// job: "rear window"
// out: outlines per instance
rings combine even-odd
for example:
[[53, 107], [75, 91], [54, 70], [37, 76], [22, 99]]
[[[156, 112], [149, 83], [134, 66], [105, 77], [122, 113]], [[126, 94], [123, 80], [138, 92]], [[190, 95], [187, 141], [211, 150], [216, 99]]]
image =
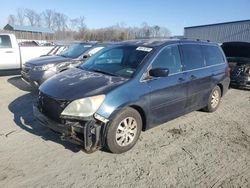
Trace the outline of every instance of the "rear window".
[[202, 51], [200, 45], [192, 44], [183, 44], [182, 46], [181, 44], [183, 56], [183, 69], [185, 70], [189, 70], [196, 69], [204, 67], [204, 59]]
[[10, 37], [6, 35], [2, 35], [1, 37], [0, 35], [0, 48], [11, 48], [12, 47], [10, 39]]
[[206, 66], [208, 66], [224, 63], [224, 58], [221, 51], [217, 46], [203, 45], [202, 48], [205, 58], [206, 64]]
[[79, 44], [74, 44], [72, 45], [66, 50], [59, 54], [62, 56], [68, 58], [77, 58], [91, 48], [92, 48], [92, 45], [91, 44], [83, 43], [77, 43]]

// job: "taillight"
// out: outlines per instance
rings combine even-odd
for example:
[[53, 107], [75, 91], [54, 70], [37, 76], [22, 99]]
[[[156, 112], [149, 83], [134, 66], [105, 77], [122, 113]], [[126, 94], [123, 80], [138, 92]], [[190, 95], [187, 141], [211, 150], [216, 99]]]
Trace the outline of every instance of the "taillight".
[[229, 78], [230, 76], [230, 68], [228, 66], [226, 70], [226, 74]]

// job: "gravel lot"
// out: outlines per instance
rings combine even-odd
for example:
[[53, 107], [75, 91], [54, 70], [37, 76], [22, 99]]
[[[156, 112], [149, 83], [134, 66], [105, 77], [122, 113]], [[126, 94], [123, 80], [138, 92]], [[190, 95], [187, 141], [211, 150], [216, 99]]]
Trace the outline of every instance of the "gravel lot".
[[214, 113], [194, 112], [164, 124], [141, 134], [140, 140], [132, 150], [126, 153], [118, 155], [102, 151], [98, 151], [92, 154], [83, 153], [80, 147], [60, 140], [58, 135], [39, 125], [34, 118], [32, 112], [32, 104], [36, 99], [36, 92], [30, 90], [28, 86], [22, 82], [19, 76], [6, 76], [0, 78], [0, 161], [0, 187], [250, 187], [250, 90], [242, 90], [230, 89], [224, 98], [218, 110]]

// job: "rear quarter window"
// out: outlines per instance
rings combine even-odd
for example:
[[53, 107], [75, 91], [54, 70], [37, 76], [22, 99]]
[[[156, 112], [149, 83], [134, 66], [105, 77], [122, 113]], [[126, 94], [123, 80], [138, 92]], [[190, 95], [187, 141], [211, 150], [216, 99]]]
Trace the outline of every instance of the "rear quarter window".
[[220, 49], [216, 46], [206, 45], [202, 45], [202, 47], [203, 53], [205, 58], [206, 66], [210, 66], [223, 63], [225, 62], [223, 55]]
[[200, 45], [196, 44], [185, 44], [181, 45], [181, 46], [183, 57], [183, 69], [186, 70], [191, 70], [201, 68], [205, 66], [205, 62], [201, 47]]

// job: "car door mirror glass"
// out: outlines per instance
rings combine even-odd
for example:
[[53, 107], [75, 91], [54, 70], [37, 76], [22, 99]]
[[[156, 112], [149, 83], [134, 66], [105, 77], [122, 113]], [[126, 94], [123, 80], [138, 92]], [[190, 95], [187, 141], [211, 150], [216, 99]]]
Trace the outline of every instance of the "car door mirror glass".
[[167, 77], [169, 74], [169, 69], [167, 68], [154, 68], [156, 69], [151, 69], [149, 72], [149, 76], [156, 77]]

